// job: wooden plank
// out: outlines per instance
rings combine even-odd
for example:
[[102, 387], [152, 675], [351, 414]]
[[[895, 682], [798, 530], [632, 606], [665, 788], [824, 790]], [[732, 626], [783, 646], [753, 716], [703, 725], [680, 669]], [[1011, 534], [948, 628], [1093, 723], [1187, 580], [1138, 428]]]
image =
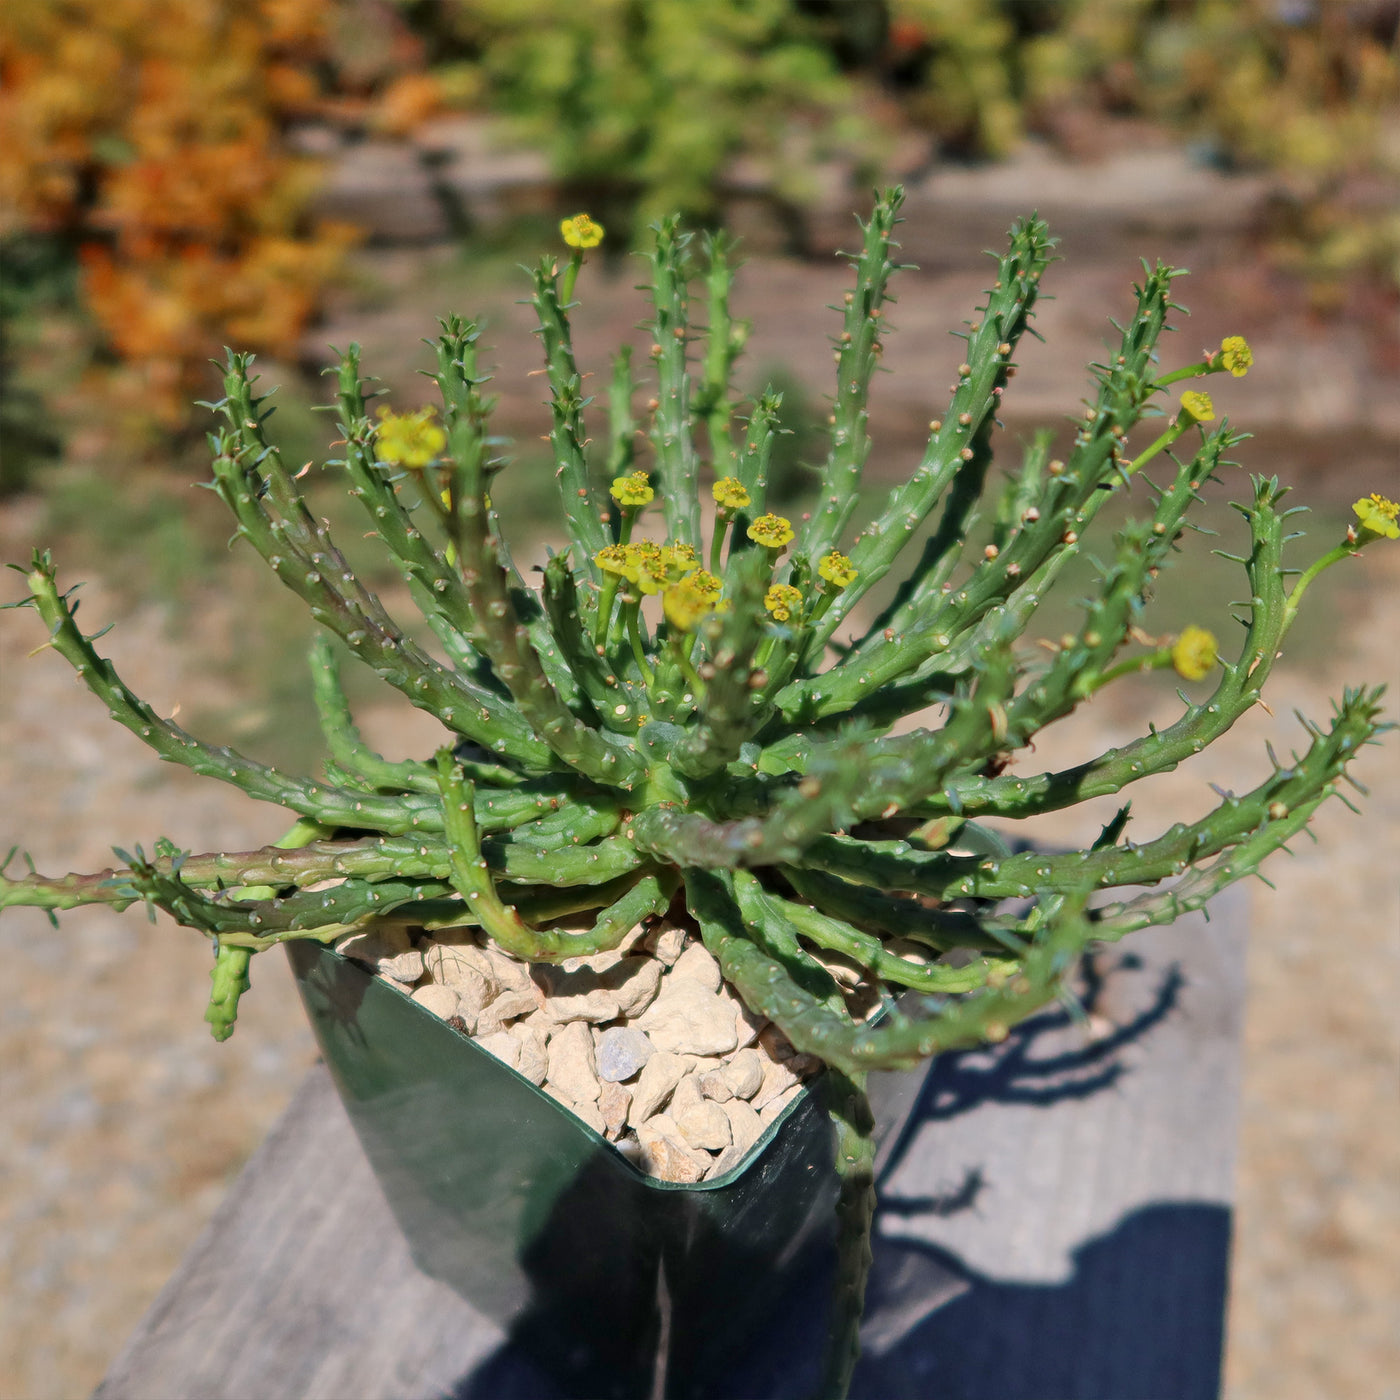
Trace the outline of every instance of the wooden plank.
[[1140, 933], [1098, 955], [1105, 980], [1094, 1003], [1090, 1040], [1063, 1015], [1041, 1017], [996, 1049], [942, 1058], [930, 1074], [913, 1133], [884, 1179], [860, 1393], [968, 1400], [1209, 1400], [1219, 1391], [1238, 1112], [1247, 892], [1236, 886], [1217, 899], [1210, 923], [1199, 917]]
[[[910, 1129], [887, 1157], [863, 1357], [853, 1394], [885, 1400], [1206, 1400], [1218, 1392], [1238, 1090], [1246, 896], [1234, 890], [1218, 900], [1214, 922], [1190, 919], [1105, 951], [1088, 1034], [1059, 1013], [1040, 1017], [996, 1049], [942, 1057], [930, 1075]], [[558, 1400], [562, 1393], [497, 1326], [414, 1266], [323, 1068], [312, 1075], [98, 1388], [97, 1400], [154, 1400], [158, 1397], [404, 1400]], [[775, 1300], [775, 1331], [735, 1377], [731, 1395], [796, 1397], [810, 1388], [810, 1370], [792, 1361], [815, 1354], [818, 1298]]]

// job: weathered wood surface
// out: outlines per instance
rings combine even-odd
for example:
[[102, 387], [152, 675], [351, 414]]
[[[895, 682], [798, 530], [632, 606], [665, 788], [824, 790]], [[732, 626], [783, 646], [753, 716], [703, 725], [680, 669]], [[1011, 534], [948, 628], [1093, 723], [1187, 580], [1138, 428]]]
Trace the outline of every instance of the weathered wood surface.
[[[899, 1400], [1207, 1400], [1218, 1393], [1236, 1132], [1246, 896], [1236, 889], [1218, 900], [1212, 922], [1194, 918], [1103, 951], [1087, 1029], [1056, 1012], [1038, 1018], [996, 1049], [942, 1057], [931, 1072], [913, 1120], [882, 1170], [875, 1262], [855, 1396]], [[345, 1400], [429, 1400], [560, 1400], [562, 1394], [496, 1326], [414, 1266], [323, 1068], [313, 1073], [103, 1381], [96, 1400]], [[728, 1397], [799, 1397], [810, 1384], [810, 1371], [792, 1359], [815, 1355], [815, 1299], [780, 1302], [769, 1345], [738, 1368]]]

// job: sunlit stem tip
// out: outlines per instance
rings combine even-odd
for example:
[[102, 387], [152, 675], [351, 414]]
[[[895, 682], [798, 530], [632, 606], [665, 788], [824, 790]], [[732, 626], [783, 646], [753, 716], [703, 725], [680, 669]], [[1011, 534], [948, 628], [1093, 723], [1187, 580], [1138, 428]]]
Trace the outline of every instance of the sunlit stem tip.
[[723, 546], [727, 532], [736, 514], [751, 504], [751, 496], [737, 477], [727, 476], [717, 480], [711, 488], [717, 506], [717, 516], [711, 543], [709, 562], [710, 572], [717, 574], [721, 572]]
[[560, 221], [560, 230], [565, 242], [573, 251], [570, 261], [562, 277], [560, 287], [560, 302], [566, 308], [571, 304], [579, 270], [583, 261], [584, 250], [598, 246], [604, 237], [604, 229], [584, 212]]
[[1170, 427], [1164, 432], [1141, 454], [1126, 467], [1128, 476], [1137, 473], [1144, 465], [1173, 444], [1194, 424], [1213, 421], [1215, 417], [1214, 408], [1210, 396], [1200, 391], [1189, 390], [1182, 393], [1180, 408]]
[[1245, 377], [1253, 363], [1252, 352], [1244, 336], [1227, 336], [1222, 341], [1220, 347], [1205, 359], [1179, 368], [1155, 381], [1156, 387], [1161, 388], [1183, 380], [1214, 373], [1228, 372], [1234, 377]]
[[1381, 538], [1400, 539], [1400, 504], [1376, 493], [1354, 502], [1353, 510], [1359, 522], [1359, 526], [1349, 526], [1344, 541], [1320, 557], [1300, 576], [1289, 595], [1284, 608], [1282, 630], [1286, 631], [1295, 617], [1304, 594], [1315, 578], [1330, 566], [1357, 553], [1364, 545]]

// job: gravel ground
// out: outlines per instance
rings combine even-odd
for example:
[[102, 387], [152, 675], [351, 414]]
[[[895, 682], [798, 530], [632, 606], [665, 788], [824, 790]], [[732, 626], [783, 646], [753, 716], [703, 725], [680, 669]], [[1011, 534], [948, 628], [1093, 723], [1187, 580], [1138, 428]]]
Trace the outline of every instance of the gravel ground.
[[[209, 961], [202, 939], [167, 924], [91, 910], [64, 916], [59, 931], [24, 909], [0, 918], [6, 989], [0, 1000], [0, 1274], [0, 1398], [58, 1400], [88, 1392], [289, 1097], [314, 1055], [289, 978], [279, 959], [261, 960], [234, 1039], [215, 1046], [200, 1019]], [[1278, 891], [1254, 886], [1237, 1227], [1226, 1380], [1229, 1400], [1382, 1400], [1400, 1393], [1382, 1378], [1400, 1375], [1400, 1299], [1393, 1268], [1400, 1251], [1400, 1128], [1394, 1102], [1400, 996], [1400, 742], [1366, 753], [1359, 772], [1372, 788], [1362, 820], [1331, 802], [1316, 825], [1319, 838], [1269, 869]], [[255, 847], [281, 834], [282, 814], [163, 766], [103, 715], [52, 652], [26, 658], [38, 636], [31, 613], [6, 613], [0, 625], [0, 847], [20, 840], [41, 870], [94, 869], [108, 862], [110, 842], [170, 835], [194, 849]], [[1288, 451], [1266, 467], [1339, 502], [1372, 488], [1400, 494], [1383, 367], [1355, 369], [1345, 329], [1269, 327], [1255, 273], [1212, 277], [1208, 267], [1191, 300], [1214, 309], [1191, 326], [1192, 345], [1236, 328], [1285, 350], [1237, 386], [1240, 417], [1289, 437]], [[1400, 679], [1400, 548], [1376, 546], [1354, 565], [1319, 660], [1283, 658], [1270, 695], [1276, 719], [1257, 711], [1213, 748], [1208, 776], [1227, 787], [1245, 788], [1263, 776], [1263, 739], [1283, 752], [1301, 736], [1291, 708], [1321, 719], [1343, 683]], [[201, 623], [176, 646], [167, 616], [153, 604], [130, 610], [103, 646], [161, 713], [228, 703], [203, 663], [228, 643], [232, 600], [214, 587], [188, 611]], [[1111, 275], [1101, 266], [1067, 269], [1041, 324], [1054, 346], [1017, 381], [1026, 408], [1065, 410], [1081, 391], [1063, 371], [1098, 353], [1101, 318], [1114, 308], [1132, 268], [1118, 258]], [[934, 333], [964, 315], [980, 275], [955, 269], [902, 296], [908, 335], [891, 343], [891, 364], [918, 372], [886, 395], [885, 421], [907, 421], [957, 358]], [[1034, 762], [1050, 767], [1138, 731], [1169, 692], [1127, 683], [1038, 743]], [[822, 347], [827, 322], [803, 321], [841, 285], [840, 275], [776, 263], [749, 271], [755, 294], [793, 314], [782, 323], [787, 343]], [[1145, 832], [1213, 802], [1201, 772], [1164, 775], [1137, 802]], [[1369, 475], [1309, 472], [1304, 431], [1320, 417], [1351, 432], [1347, 465], [1370, 460]], [[363, 716], [370, 739], [396, 757], [432, 744], [416, 717], [386, 707]], [[0, 510], [0, 558], [22, 560], [41, 527], [38, 505], [23, 501]], [[368, 348], [420, 336], [429, 293], [417, 285], [412, 317], [400, 307], [361, 331]], [[108, 620], [117, 598], [90, 563], [87, 588], [84, 621]], [[504, 311], [497, 327], [506, 366], [528, 355], [517, 313]], [[622, 305], [581, 334], [588, 345], [635, 321], [635, 308]], [[1099, 814], [1085, 812], [1059, 839], [1097, 833]]]

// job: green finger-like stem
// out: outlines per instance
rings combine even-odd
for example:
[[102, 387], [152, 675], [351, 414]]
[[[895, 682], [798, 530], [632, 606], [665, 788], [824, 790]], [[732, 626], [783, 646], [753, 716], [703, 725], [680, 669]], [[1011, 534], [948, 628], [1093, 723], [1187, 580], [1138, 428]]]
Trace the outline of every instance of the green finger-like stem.
[[74, 666], [80, 678], [107, 707], [112, 717], [142, 740], [162, 758], [205, 776], [231, 783], [257, 799], [273, 802], [326, 825], [396, 832], [441, 829], [431, 801], [414, 795], [386, 797], [346, 790], [285, 775], [230, 748], [202, 743], [172, 722], [161, 718], [124, 685], [111, 663], [100, 656], [77, 627], [65, 595], [58, 593], [50, 557], [37, 554], [27, 578], [31, 601], [50, 630], [50, 645]]
[[438, 751], [436, 762], [450, 856], [450, 878], [472, 915], [490, 937], [508, 952], [525, 957], [533, 956], [536, 944], [535, 934], [523, 921], [516, 910], [501, 900], [484, 857], [473, 813], [474, 788], [454, 762], [450, 750]]
[[417, 762], [391, 762], [365, 745], [356, 726], [340, 681], [339, 669], [329, 640], [319, 633], [313, 640], [310, 658], [313, 696], [322, 733], [334, 761], [372, 786], [403, 792], [436, 793], [436, 785], [427, 766]]
[[1016, 965], [1007, 959], [982, 959], [957, 967], [940, 964], [920, 964], [886, 950], [879, 938], [865, 933], [806, 904], [790, 901], [778, 901], [778, 896], [766, 896], [769, 901], [777, 901], [782, 914], [808, 939], [821, 948], [843, 954], [866, 968], [873, 978], [905, 988], [929, 994], [951, 994], [971, 991], [986, 985], [989, 975], [1009, 973]]
[[[748, 336], [747, 324], [733, 322], [729, 302], [734, 270], [732, 260], [734, 242], [730, 236], [722, 231], [705, 235], [706, 276], [705, 280], [708, 316], [702, 377], [694, 398], [694, 412], [705, 424], [712, 462], [717, 476], [729, 475], [735, 454], [732, 438], [733, 403], [730, 396], [733, 368]], [[718, 569], [712, 562], [711, 571], [718, 573]]]
[[250, 988], [249, 969], [252, 954], [247, 949], [221, 945], [216, 949], [214, 966], [211, 972], [211, 992], [204, 1019], [209, 1023], [213, 1039], [221, 1042], [227, 1040], [234, 1031], [240, 997]]
[[410, 586], [417, 603], [456, 666], [467, 670], [474, 655], [470, 642], [470, 607], [460, 577], [424, 534], [401, 497], [389, 470], [375, 458], [375, 427], [368, 414], [360, 363], [360, 346], [352, 344], [341, 358], [337, 373], [337, 396], [341, 413], [339, 426], [346, 450], [342, 464], [350, 481], [350, 495], [361, 502], [377, 534]]
[[703, 941], [748, 1006], [775, 1021], [796, 1047], [851, 1075], [877, 1068], [907, 1068], [936, 1052], [1003, 1038], [1008, 1028], [1055, 998], [1061, 981], [1092, 934], [1081, 897], [1065, 901], [1045, 923], [1036, 944], [1027, 952], [1022, 971], [1003, 988], [932, 1003], [928, 1014], [892, 1017], [889, 1023], [873, 1026], [846, 1023], [810, 994], [748, 936], [726, 872], [689, 871], [685, 878], [689, 905], [700, 926]]
[[471, 601], [477, 629], [473, 639], [490, 658], [496, 672], [511, 694], [516, 712], [525, 718], [537, 736], [565, 763], [591, 779], [622, 787], [629, 787], [643, 774], [641, 765], [634, 755], [608, 742], [569, 709], [546, 674], [515, 609], [495, 535], [489, 530], [486, 479], [485, 407], [479, 393], [480, 378], [476, 369], [476, 328], [470, 324], [447, 321], [438, 344], [438, 383], [447, 406], [448, 446], [454, 463], [453, 506], [464, 583]]
[[360, 582], [331, 540], [327, 527], [306, 508], [275, 450], [263, 438], [258, 399], [252, 398], [248, 356], [231, 356], [225, 381], [226, 395], [220, 407], [232, 425], [231, 433], [213, 438], [215, 488], [240, 523], [238, 533], [252, 543], [284, 584], [305, 600], [314, 619], [341, 637], [358, 658], [417, 706], [436, 716], [450, 729], [541, 772], [556, 766], [556, 761], [519, 713], [502, 702], [499, 696], [460, 672], [447, 670], [401, 633], [379, 602]]
[[693, 386], [687, 363], [689, 334], [688, 309], [689, 235], [680, 233], [677, 218], [668, 216], [653, 226], [650, 293], [653, 305], [653, 358], [658, 376], [657, 399], [650, 435], [656, 455], [659, 489], [669, 541], [699, 547], [698, 458], [694, 439], [692, 401]]
[[893, 238], [903, 200], [903, 190], [892, 189], [879, 196], [869, 219], [862, 224], [863, 244], [861, 254], [851, 259], [855, 266], [855, 286], [846, 303], [841, 337], [837, 344], [837, 382], [831, 429], [831, 443], [820, 486], [818, 507], [804, 527], [795, 549], [814, 559], [834, 548], [856, 505], [862, 470], [869, 454], [868, 403], [871, 382], [880, 359], [889, 280], [899, 266], [892, 259], [897, 246]]
[[1242, 796], [1227, 795], [1220, 805], [1192, 824], [1178, 823], [1163, 836], [1142, 845], [1114, 846], [1062, 856], [1031, 852], [1002, 859], [919, 851], [905, 841], [863, 842], [831, 834], [810, 842], [802, 861], [844, 879], [886, 889], [901, 889], [941, 899], [1026, 897], [1045, 890], [1095, 889], [1121, 885], [1149, 884], [1168, 879], [1245, 840], [1266, 823], [1307, 803], [1315, 803], [1341, 774], [1347, 762], [1378, 729], [1379, 700], [1376, 692], [1347, 692], [1327, 733], [1317, 732], [1307, 752], [1288, 767], [1278, 767], [1262, 784]]
[[598, 615], [599, 636], [596, 642], [586, 633], [586, 621], [573, 574], [566, 555], [554, 555], [544, 569], [545, 608], [564, 660], [573, 672], [582, 694], [587, 697], [599, 722], [615, 732], [632, 734], [636, 733], [640, 711], [637, 699], [630, 686], [609, 669], [605, 658], [598, 650], [606, 633], [606, 614], [610, 611], [618, 580], [617, 575], [605, 574]]
[[[1052, 245], [1043, 221], [1031, 219], [1012, 226], [1010, 251], [999, 263], [998, 284], [990, 293], [968, 341], [968, 357], [960, 372], [946, 415], [934, 431], [920, 465], [906, 484], [894, 490], [880, 516], [865, 529], [848, 551], [859, 576], [828, 614], [818, 635], [819, 643], [828, 638], [854, 605], [887, 572], [910, 537], [968, 462], [978, 471], [977, 453], [970, 445], [984, 433], [984, 426], [995, 414], [999, 393], [1006, 383], [1016, 345], [1027, 328]], [[800, 548], [813, 559], [835, 545], [837, 533], [827, 530], [804, 532]]]
[[608, 542], [606, 527], [594, 496], [584, 446], [586, 437], [582, 415], [585, 402], [581, 390], [582, 380], [576, 363], [566, 309], [570, 299], [557, 285], [557, 265], [553, 259], [544, 259], [534, 271], [534, 293], [532, 302], [540, 321], [536, 328], [545, 352], [546, 372], [551, 392], [552, 429], [550, 439], [564, 519], [574, 543], [576, 557], [592, 570], [592, 556]]

